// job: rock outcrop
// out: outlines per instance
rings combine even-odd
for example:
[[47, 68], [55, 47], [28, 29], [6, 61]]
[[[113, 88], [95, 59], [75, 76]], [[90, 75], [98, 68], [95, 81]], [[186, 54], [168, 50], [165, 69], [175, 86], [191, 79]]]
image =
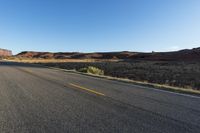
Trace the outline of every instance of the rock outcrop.
[[1, 49], [0, 50], [0, 57], [12, 56], [12, 51], [11, 50]]

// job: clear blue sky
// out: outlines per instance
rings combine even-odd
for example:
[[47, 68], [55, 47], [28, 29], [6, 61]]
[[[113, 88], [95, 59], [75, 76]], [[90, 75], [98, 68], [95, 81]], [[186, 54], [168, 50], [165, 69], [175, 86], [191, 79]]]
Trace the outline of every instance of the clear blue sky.
[[165, 51], [196, 47], [200, 47], [200, 0], [0, 0], [0, 47], [13, 50], [15, 54], [21, 51], [29, 50], [34, 51], [79, 51], [83, 52], [106, 51], [122, 51], [126, 50], [131, 51]]

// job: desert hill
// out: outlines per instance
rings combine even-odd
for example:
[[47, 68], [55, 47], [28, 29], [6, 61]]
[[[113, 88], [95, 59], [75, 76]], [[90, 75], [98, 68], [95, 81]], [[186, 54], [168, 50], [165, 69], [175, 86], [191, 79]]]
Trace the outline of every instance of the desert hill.
[[16, 57], [31, 58], [40, 58], [49, 59], [53, 58], [58, 59], [129, 59], [130, 57], [135, 55], [139, 53], [133, 52], [126, 52], [128, 51], [120, 52], [106, 52], [90, 53], [86, 53], [70, 52], [60, 52], [56, 53], [44, 52], [25, 51], [16, 55]]
[[168, 52], [153, 52], [149, 53], [135, 52], [124, 51], [120, 52], [104, 52], [88, 53], [70, 52], [57, 52], [59, 53], [43, 52], [25, 51], [20, 53], [16, 55], [16, 57], [27, 58], [34, 58], [53, 59], [51, 58], [58, 59], [113, 59], [136, 60], [151, 60], [170, 61], [174, 61], [178, 60], [181, 61], [181, 60], [185, 61], [200, 60], [200, 47], [198, 48], [190, 49], [186, 49], [178, 51]]

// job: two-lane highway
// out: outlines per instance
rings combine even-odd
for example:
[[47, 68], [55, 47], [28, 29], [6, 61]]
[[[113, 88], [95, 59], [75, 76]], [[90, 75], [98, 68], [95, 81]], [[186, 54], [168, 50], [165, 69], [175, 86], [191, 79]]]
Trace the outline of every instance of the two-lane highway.
[[156, 90], [152, 88], [138, 86], [131, 84], [114, 81], [87, 76], [50, 69], [43, 67], [27, 64], [8, 62], [0, 62], [0, 133], [85, 133], [200, 133], [200, 97], [181, 95], [174, 93]]

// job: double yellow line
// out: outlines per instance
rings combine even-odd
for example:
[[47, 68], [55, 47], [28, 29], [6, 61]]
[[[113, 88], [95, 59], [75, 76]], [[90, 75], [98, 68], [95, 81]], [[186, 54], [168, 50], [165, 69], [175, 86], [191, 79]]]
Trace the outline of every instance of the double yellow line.
[[89, 92], [92, 93], [96, 94], [97, 95], [104, 96], [106, 95], [100, 92], [95, 91], [81, 86], [71, 83], [69, 83], [69, 85], [79, 89], [81, 89]]

